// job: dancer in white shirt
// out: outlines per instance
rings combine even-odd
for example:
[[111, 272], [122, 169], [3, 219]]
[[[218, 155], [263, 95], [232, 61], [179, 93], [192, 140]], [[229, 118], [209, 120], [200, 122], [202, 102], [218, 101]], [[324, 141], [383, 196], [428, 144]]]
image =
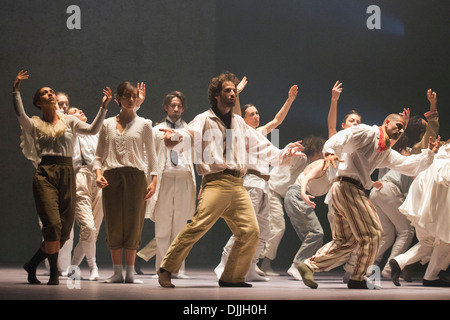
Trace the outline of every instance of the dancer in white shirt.
[[[167, 94], [163, 101], [163, 108], [166, 113], [165, 120], [153, 128], [155, 149], [158, 161], [157, 170], [157, 178], [158, 182], [155, 193], [147, 206], [146, 217], [155, 222], [155, 235], [156, 247], [153, 239], [137, 253], [138, 258], [148, 261], [153, 255], [156, 250], [156, 269], [157, 271], [170, 245], [177, 235], [192, 217], [195, 211], [196, 203], [196, 187], [195, 174], [192, 156], [190, 152], [178, 153], [168, 149], [162, 140], [163, 132], [158, 129], [182, 129], [188, 124], [181, 118], [186, 108], [186, 97], [181, 91], [174, 91]], [[178, 273], [176, 278], [185, 278], [189, 277], [185, 273], [185, 265], [184, 262]]]
[[397, 140], [404, 131], [406, 122], [402, 115], [391, 114], [384, 121], [381, 127], [375, 126], [360, 125], [338, 132], [326, 142], [324, 148], [325, 161], [324, 170], [331, 164], [337, 168], [335, 181], [330, 191], [331, 197], [329, 205], [334, 210], [333, 233], [333, 240], [322, 247], [310, 258], [299, 264], [298, 268], [304, 282], [308, 287], [317, 288], [318, 284], [314, 281], [313, 272], [317, 272], [329, 270], [342, 264], [342, 258], [357, 248], [357, 257], [350, 279], [347, 284], [348, 288], [368, 289], [374, 287], [366, 282], [365, 276], [368, 269], [374, 262], [378, 251], [382, 234], [381, 225], [374, 209], [369, 200], [365, 190], [372, 187], [371, 173], [377, 168], [386, 167], [393, 169], [405, 174], [414, 175], [425, 169], [432, 163], [434, 154], [438, 151], [439, 137], [435, 142], [429, 141], [429, 149], [423, 150], [423, 154], [406, 157], [390, 149], [390, 140]]
[[[263, 276], [258, 270], [257, 263], [264, 249], [270, 234], [269, 215], [269, 186], [268, 181], [270, 177], [269, 172], [269, 164], [259, 161], [257, 164], [249, 163], [247, 171], [243, 178], [244, 186], [249, 193], [256, 215], [260, 232], [260, 236], [258, 246], [252, 264], [246, 277], [246, 281], [250, 282], [255, 281], [267, 281], [270, 279]], [[244, 121], [251, 127], [260, 133], [265, 136], [280, 125], [284, 120], [298, 93], [298, 86], [293, 84], [288, 93], [288, 97], [273, 120], [264, 125], [260, 126], [260, 116], [257, 108], [251, 104], [245, 104], [237, 114], [243, 114]], [[236, 237], [232, 235], [223, 250], [220, 263], [214, 270], [218, 278], [220, 278], [226, 264], [230, 250], [233, 245]], [[243, 90], [242, 80], [238, 87], [238, 93]]]
[[[119, 84], [115, 94], [116, 101], [121, 109], [118, 115], [105, 120], [100, 134], [93, 168], [96, 172], [97, 185], [102, 189], [104, 216], [108, 246], [111, 252], [114, 274], [105, 281], [111, 283], [143, 283], [134, 277], [134, 267], [136, 252], [139, 247], [144, 222], [146, 201], [154, 194], [157, 182], [156, 171], [156, 157], [153, 139], [152, 121], [138, 116], [135, 112], [135, 108], [140, 105], [145, 97], [145, 85], [139, 83], [137, 87], [128, 82]], [[125, 278], [123, 277], [122, 256], [125, 252], [126, 272]], [[147, 177], [151, 182], [147, 184]]]
[[448, 268], [450, 261], [450, 168], [450, 145], [447, 141], [439, 150], [432, 165], [426, 170], [420, 173], [414, 180], [405, 201], [399, 208], [400, 212], [406, 216], [415, 228], [417, 237], [419, 242], [403, 254], [396, 256], [389, 261], [391, 268], [391, 278], [395, 285], [400, 286], [399, 278], [402, 270], [408, 265], [419, 261], [423, 264], [429, 263], [423, 279], [423, 286], [444, 287], [450, 287], [450, 282], [440, 279], [439, 273]]
[[234, 287], [251, 287], [244, 280], [252, 262], [259, 241], [259, 230], [255, 214], [248, 192], [243, 186], [242, 176], [247, 172], [249, 158], [257, 161], [260, 156], [263, 161], [276, 165], [286, 163], [294, 156], [299, 156], [298, 147], [281, 151], [272, 145], [267, 139], [245, 123], [242, 118], [233, 114], [232, 109], [236, 101], [236, 87], [239, 81], [235, 75], [230, 73], [224, 73], [211, 80], [208, 91], [212, 108], [194, 118], [186, 128], [180, 130], [162, 129], [165, 133], [164, 138], [166, 145], [176, 151], [190, 152], [192, 146], [194, 150], [194, 161], [198, 174], [202, 176], [202, 193], [195, 213], [191, 223], [187, 224], [172, 243], [158, 271], [160, 285], [169, 288], [175, 287], [171, 281], [171, 273], [177, 273], [192, 247], [214, 224], [221, 217], [225, 220], [236, 238], [219, 281], [219, 286]]
[[42, 117], [28, 117], [24, 110], [19, 90], [20, 83], [29, 77], [28, 72], [20, 71], [16, 78], [13, 87], [14, 108], [22, 130], [21, 143], [22, 150], [25, 156], [32, 161], [36, 168], [33, 183], [33, 192], [37, 210], [42, 226], [42, 234], [44, 239], [35, 255], [25, 264], [24, 268], [28, 274], [28, 281], [33, 284], [41, 283], [36, 276], [36, 267], [47, 257], [50, 265], [50, 277], [47, 285], [59, 285], [58, 255], [60, 249], [68, 238], [74, 222], [75, 192], [75, 176], [72, 163], [72, 158], [77, 134], [85, 134], [92, 135], [99, 132], [106, 113], [108, 104], [112, 96], [109, 88], [103, 90], [104, 95], [101, 108], [92, 124], [88, 124], [72, 116], [57, 113], [56, 98], [54, 90], [48, 87], [43, 87], [36, 92], [32, 103], [42, 111]]
[[[74, 249], [71, 264], [74, 266], [79, 266], [85, 257], [89, 267], [90, 273], [89, 280], [94, 281], [99, 279], [98, 267], [96, 263], [96, 243], [98, 235], [103, 219], [103, 212], [101, 190], [96, 184], [96, 176], [93, 170], [93, 164], [98, 141], [98, 134], [96, 135], [78, 135], [76, 143], [74, 147], [74, 155], [73, 160], [76, 177], [76, 196], [75, 219], [79, 227], [79, 241]], [[71, 106], [67, 111], [67, 114], [72, 115], [86, 123], [87, 118], [82, 110]]]

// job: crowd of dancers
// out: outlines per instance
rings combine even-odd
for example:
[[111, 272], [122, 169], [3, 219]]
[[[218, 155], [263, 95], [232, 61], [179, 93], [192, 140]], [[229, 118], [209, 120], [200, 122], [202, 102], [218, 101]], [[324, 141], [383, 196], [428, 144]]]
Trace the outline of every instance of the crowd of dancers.
[[[141, 265], [155, 256], [158, 282], [162, 287], [173, 288], [172, 277], [187, 278], [185, 261], [191, 249], [221, 217], [233, 233], [223, 249], [220, 261], [214, 270], [220, 287], [251, 287], [254, 281], [270, 281], [270, 277], [279, 276], [271, 267], [284, 233], [286, 212], [301, 244], [287, 273], [311, 288], [319, 287], [313, 274], [344, 266], [344, 281], [350, 289], [376, 289], [369, 278], [375, 264], [382, 270], [381, 275], [400, 285], [400, 279], [411, 281], [411, 269], [417, 261], [428, 265], [422, 282], [426, 286], [450, 287], [450, 204], [448, 187], [450, 183], [450, 145], [440, 139], [436, 92], [427, 91], [430, 108], [424, 116], [410, 115], [410, 109], [388, 115], [380, 126], [363, 124], [361, 115], [353, 110], [345, 116], [340, 129], [337, 128], [337, 104], [343, 88], [339, 81], [332, 87], [328, 121], [328, 137], [312, 136], [290, 143], [283, 150], [275, 146], [265, 136], [283, 123], [300, 90], [295, 84], [288, 91], [288, 97], [272, 121], [261, 125], [257, 106], [249, 104], [242, 106], [238, 98], [247, 85], [247, 78], [238, 79], [233, 73], [225, 72], [211, 79], [208, 90], [210, 108], [187, 123], [182, 117], [187, 105], [184, 93], [177, 91], [169, 92], [163, 100], [164, 119], [154, 126], [152, 121], [137, 114], [145, 100], [146, 88], [144, 83], [122, 82], [113, 93], [109, 87], [105, 88], [98, 113], [90, 125], [81, 109], [70, 106], [68, 95], [48, 87], [39, 88], [32, 102], [42, 112], [41, 116], [27, 117], [18, 88], [30, 75], [20, 70], [13, 84], [13, 104], [21, 129], [21, 150], [36, 168], [33, 180], [33, 192], [43, 239], [33, 256], [24, 266], [30, 284], [40, 284], [36, 272], [40, 263], [47, 260], [50, 275], [47, 285], [58, 285], [60, 276], [77, 269], [85, 257], [90, 270], [90, 281], [100, 280], [96, 257], [96, 244], [100, 225], [104, 224], [113, 267], [113, 275], [103, 281], [110, 283], [143, 283], [134, 275], [142, 273]], [[332, 241], [323, 244], [323, 228], [315, 212], [316, 204], [314, 198], [323, 196], [327, 205]], [[142, 231], [146, 217], [154, 222], [155, 236], [148, 244], [141, 246]], [[109, 103], [113, 98], [120, 108], [118, 115], [106, 118]], [[74, 222], [79, 226], [79, 241], [73, 249]], [[387, 265], [380, 265], [390, 249]], [[196, 176], [201, 177], [201, 186], [196, 185]], [[378, 168], [378, 179], [371, 179]]]

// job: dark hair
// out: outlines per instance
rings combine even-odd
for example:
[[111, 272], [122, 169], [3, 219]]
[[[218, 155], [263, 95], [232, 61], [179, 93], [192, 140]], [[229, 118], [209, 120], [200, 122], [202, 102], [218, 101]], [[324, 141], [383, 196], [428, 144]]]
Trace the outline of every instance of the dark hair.
[[126, 81], [120, 84], [119, 84], [115, 92], [114, 96], [120, 107], [120, 103], [118, 100], [118, 98], [122, 96], [128, 91], [133, 91], [137, 89], [137, 86], [133, 85], [131, 82]]
[[392, 147], [392, 149], [400, 153], [403, 150], [407, 150], [409, 142], [408, 144], [408, 137], [404, 134], [403, 133], [400, 137]]
[[[37, 103], [39, 102], [41, 95], [41, 90], [44, 88], [51, 88], [49, 87], [45, 86], [40, 88], [35, 92], [33, 99], [33, 105], [39, 109], [41, 109], [41, 107], [39, 107]], [[56, 95], [55, 93], [55, 97], [56, 99]]]
[[303, 138], [302, 144], [304, 147], [303, 153], [307, 155], [307, 157], [311, 157], [315, 155], [316, 153], [321, 152], [326, 141], [324, 138], [317, 136], [310, 136], [304, 139]]
[[162, 104], [163, 108], [169, 106], [173, 98], [178, 98], [182, 101], [181, 102], [183, 109], [185, 109], [187, 108], [186, 99], [185, 95], [182, 92], [178, 91], [173, 91], [169, 93], [165, 96], [165, 97]]
[[362, 120], [362, 116], [355, 110], [350, 110], [344, 117], [342, 123], [345, 123], [348, 117], [352, 115], [357, 115], [360, 119], [361, 120]]
[[404, 133], [405, 137], [406, 135], [408, 139], [408, 145], [409, 147], [413, 147], [416, 143], [420, 142], [424, 135], [427, 127], [422, 117], [417, 115], [415, 115], [410, 117], [407, 127]]
[[229, 81], [233, 82], [236, 86], [239, 84], [239, 80], [234, 74], [227, 71], [225, 71], [225, 72], [216, 77], [212, 78], [209, 84], [208, 91], [208, 98], [210, 103], [213, 107], [217, 107], [217, 101], [215, 97], [221, 93], [222, 87], [223, 82], [228, 81]]
[[247, 109], [251, 107], [255, 107], [256, 108], [253, 104], [247, 104], [243, 106], [241, 106], [241, 116], [244, 117], [245, 117], [245, 113]]
[[40, 99], [40, 92], [42, 88], [41, 88], [37, 90], [34, 95], [33, 100], [33, 105], [39, 109], [41, 109], [37, 104]]

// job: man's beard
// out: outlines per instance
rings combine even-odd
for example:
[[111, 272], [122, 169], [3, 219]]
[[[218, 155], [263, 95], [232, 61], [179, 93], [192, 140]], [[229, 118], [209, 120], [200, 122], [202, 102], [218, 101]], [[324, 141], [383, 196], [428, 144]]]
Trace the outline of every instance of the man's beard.
[[231, 110], [235, 105], [235, 101], [231, 102], [227, 101], [226, 100], [222, 98], [221, 100], [222, 106], [226, 107], [226, 108]]

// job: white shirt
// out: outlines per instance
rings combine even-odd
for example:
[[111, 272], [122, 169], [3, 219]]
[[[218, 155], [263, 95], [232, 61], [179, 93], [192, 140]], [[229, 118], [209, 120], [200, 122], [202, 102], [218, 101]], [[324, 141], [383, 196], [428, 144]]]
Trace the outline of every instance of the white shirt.
[[105, 120], [99, 136], [99, 140], [94, 161], [93, 170], [100, 169], [104, 171], [115, 168], [126, 167], [133, 167], [145, 172], [148, 175], [156, 175], [156, 155], [153, 140], [152, 121], [136, 115], [132, 121], [128, 123], [121, 133], [117, 128], [117, 124], [116, 117], [112, 117]]
[[88, 135], [94, 135], [98, 133], [101, 128], [107, 109], [101, 108], [98, 113], [92, 124], [85, 123], [74, 116], [58, 114], [60, 120], [54, 125], [44, 121], [40, 117], [34, 116], [30, 119], [26, 114], [24, 110], [20, 94], [19, 92], [13, 92], [14, 104], [18, 119], [22, 129], [21, 143], [22, 151], [27, 158], [33, 161], [35, 166], [39, 163], [42, 156], [49, 155], [69, 157], [73, 157], [77, 134]]
[[271, 170], [270, 174], [269, 185], [270, 189], [278, 194], [283, 198], [285, 197], [289, 186], [295, 183], [297, 178], [304, 170], [309, 163], [309, 161], [306, 156], [301, 156], [299, 157], [294, 157], [289, 165], [285, 166], [276, 167]]
[[89, 170], [92, 170], [94, 162], [94, 159], [98, 142], [99, 134], [95, 135], [78, 135], [74, 147], [73, 161], [73, 165], [76, 172], [80, 167], [81, 167], [84, 159], [85, 164]]
[[414, 180], [410, 187], [408, 195], [399, 209], [411, 222], [414, 227], [423, 229], [430, 235], [443, 242], [450, 243], [450, 149], [450, 145], [443, 145], [436, 155], [433, 164], [426, 170], [420, 173]]
[[429, 149], [424, 149], [421, 154], [408, 156], [404, 156], [391, 149], [382, 152], [378, 152], [378, 142], [380, 134], [378, 126], [370, 126], [361, 124], [344, 130], [340, 131], [327, 140], [323, 148], [323, 152], [337, 155], [344, 162], [338, 162], [338, 168], [334, 177], [330, 177], [331, 180], [337, 176], [344, 176], [355, 179], [361, 182], [366, 189], [370, 189], [372, 186], [371, 174], [375, 169], [387, 167], [406, 175], [414, 176], [429, 167], [433, 161], [434, 152]]
[[[179, 152], [190, 152], [190, 148], [194, 146], [194, 164], [196, 165], [197, 173], [201, 176], [208, 174], [215, 173], [228, 169], [240, 171], [241, 176], [245, 175], [249, 163], [257, 163], [260, 161], [274, 165], [284, 165], [289, 160], [285, 157], [286, 153], [272, 145], [268, 139], [246, 124], [242, 118], [232, 113], [231, 129], [227, 130], [225, 125], [215, 114], [211, 108], [195, 117], [184, 129], [176, 130], [173, 139], [176, 140], [182, 137], [182, 142], [177, 144], [173, 149]], [[226, 145], [231, 142], [231, 147]]]

